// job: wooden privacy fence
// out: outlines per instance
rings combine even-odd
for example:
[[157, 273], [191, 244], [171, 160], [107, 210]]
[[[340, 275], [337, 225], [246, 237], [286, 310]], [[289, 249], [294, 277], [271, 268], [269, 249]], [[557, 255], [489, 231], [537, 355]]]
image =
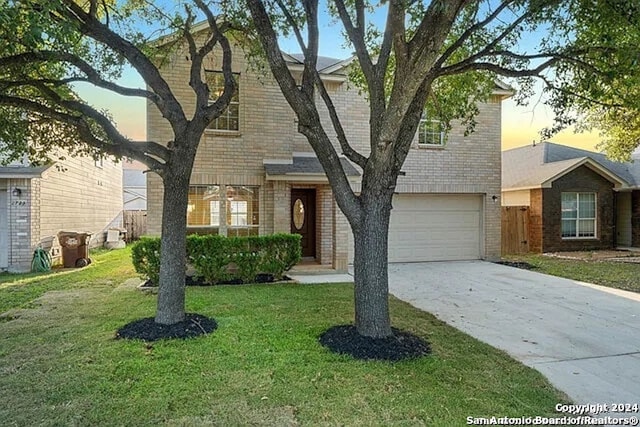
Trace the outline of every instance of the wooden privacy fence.
[[502, 238], [501, 247], [502, 255], [529, 253], [529, 206], [503, 206], [501, 214], [501, 226]]
[[132, 210], [125, 210], [123, 214], [123, 218], [124, 226], [127, 230], [126, 237], [126, 241], [129, 242], [139, 239], [142, 235], [146, 234], [147, 226], [147, 214], [146, 210], [130, 211]]

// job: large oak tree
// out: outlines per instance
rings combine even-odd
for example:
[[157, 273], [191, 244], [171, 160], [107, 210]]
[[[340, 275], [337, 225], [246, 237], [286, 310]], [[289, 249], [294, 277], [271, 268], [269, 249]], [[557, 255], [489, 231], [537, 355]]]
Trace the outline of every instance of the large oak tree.
[[[185, 320], [186, 215], [190, 175], [200, 140], [205, 129], [228, 105], [236, 85], [231, 70], [231, 48], [225, 32], [228, 26], [215, 16], [205, 0], [182, 1], [174, 14], [165, 2], [144, 1], [54, 0], [0, 0], [0, 140], [10, 160], [28, 152], [35, 161], [46, 161], [56, 149], [61, 148], [72, 155], [110, 155], [138, 160], [160, 176], [164, 185], [164, 198], [162, 218], [161, 260], [156, 323], [173, 324]], [[156, 107], [171, 126], [172, 133], [162, 141], [133, 141], [120, 132], [107, 112], [93, 106], [80, 96], [77, 87], [86, 84], [126, 97], [140, 97]], [[190, 65], [189, 81], [196, 107], [192, 115], [187, 115], [176, 95], [162, 75], [160, 65], [176, 48], [185, 51]], [[225, 83], [224, 91], [215, 102], [210, 102], [210, 92], [204, 78], [203, 61], [215, 48], [222, 52], [222, 67]], [[144, 80], [147, 88], [127, 87], [117, 82], [125, 66], [133, 68]], [[191, 31], [195, 18], [204, 18], [210, 26], [195, 39]], [[165, 36], [160, 43], [156, 40], [159, 34]], [[153, 35], [155, 42], [150, 43], [149, 34]]]
[[[460, 119], [472, 124], [476, 104], [491, 92], [487, 84], [499, 77], [513, 79], [522, 101], [532, 93], [533, 79], [542, 79], [548, 92], [547, 98], [558, 114], [557, 130], [576, 121], [570, 118], [586, 106], [598, 105], [608, 111], [612, 104], [603, 99], [618, 73], [634, 73], [631, 58], [638, 59], [638, 44], [615, 45], [631, 30], [637, 31], [637, 24], [621, 17], [630, 16], [631, 1], [552, 0], [509, 0], [497, 1], [445, 0], [420, 1], [394, 0], [375, 2], [363, 0], [334, 0], [321, 5], [317, 0], [247, 0], [252, 26], [261, 50], [286, 99], [297, 115], [299, 132], [306, 136], [325, 170], [338, 204], [350, 223], [355, 241], [355, 322], [358, 334], [379, 339], [392, 335], [388, 305], [388, 228], [396, 183], [425, 108], [440, 112], [444, 120]], [[319, 7], [328, 7], [355, 52], [357, 70], [353, 74], [367, 95], [370, 109], [368, 152], [357, 152], [348, 139], [330, 96], [316, 70], [320, 40]], [[278, 44], [280, 34], [294, 34], [304, 55], [304, 68], [301, 81], [297, 81], [287, 67]], [[338, 150], [363, 170], [360, 193], [353, 191], [341, 166]], [[314, 98], [317, 93], [330, 113], [331, 125], [323, 124]], [[381, 8], [387, 19], [378, 26], [370, 17]], [[334, 148], [330, 135], [336, 133], [339, 149]]]

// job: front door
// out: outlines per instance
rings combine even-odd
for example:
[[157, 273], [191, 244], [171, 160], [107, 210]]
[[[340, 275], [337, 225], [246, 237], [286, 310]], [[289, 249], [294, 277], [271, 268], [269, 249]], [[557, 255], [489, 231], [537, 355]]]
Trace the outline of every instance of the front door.
[[315, 189], [292, 189], [291, 194], [291, 233], [301, 234], [302, 257], [316, 257], [316, 249], [315, 210]]
[[6, 269], [8, 266], [8, 198], [7, 191], [3, 189], [0, 189], [0, 269]]

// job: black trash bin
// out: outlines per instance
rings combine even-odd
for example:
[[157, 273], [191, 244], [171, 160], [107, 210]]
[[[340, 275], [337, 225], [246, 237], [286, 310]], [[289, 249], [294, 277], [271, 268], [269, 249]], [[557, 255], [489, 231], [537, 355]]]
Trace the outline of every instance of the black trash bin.
[[58, 233], [58, 239], [62, 248], [62, 254], [63, 264], [65, 268], [78, 267], [82, 267], [87, 265], [92, 261], [89, 259], [88, 252], [89, 242], [91, 237], [91, 233], [68, 232], [62, 231]]

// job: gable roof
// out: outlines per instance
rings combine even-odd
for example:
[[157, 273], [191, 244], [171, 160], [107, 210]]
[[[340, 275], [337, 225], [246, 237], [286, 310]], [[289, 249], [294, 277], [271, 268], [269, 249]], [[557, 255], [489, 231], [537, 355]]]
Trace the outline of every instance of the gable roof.
[[[348, 65], [353, 61], [353, 57], [346, 59], [346, 60], [322, 56], [318, 56], [316, 66], [318, 72], [323, 73], [331, 73], [338, 70], [343, 68]], [[289, 58], [297, 62], [298, 64], [303, 65], [304, 63], [304, 54], [300, 53], [292, 54], [288, 54], [283, 52], [283, 56], [287, 59]]]
[[41, 178], [43, 173], [53, 165], [49, 164], [42, 166], [0, 166], [0, 178], [5, 179], [20, 179]]
[[640, 187], [640, 168], [631, 163], [616, 162], [608, 159], [602, 154], [548, 142], [544, 142], [539, 144], [526, 146], [504, 151], [502, 155], [502, 190], [513, 190], [537, 188], [550, 188], [553, 181], [583, 165], [595, 171], [619, 188]]

